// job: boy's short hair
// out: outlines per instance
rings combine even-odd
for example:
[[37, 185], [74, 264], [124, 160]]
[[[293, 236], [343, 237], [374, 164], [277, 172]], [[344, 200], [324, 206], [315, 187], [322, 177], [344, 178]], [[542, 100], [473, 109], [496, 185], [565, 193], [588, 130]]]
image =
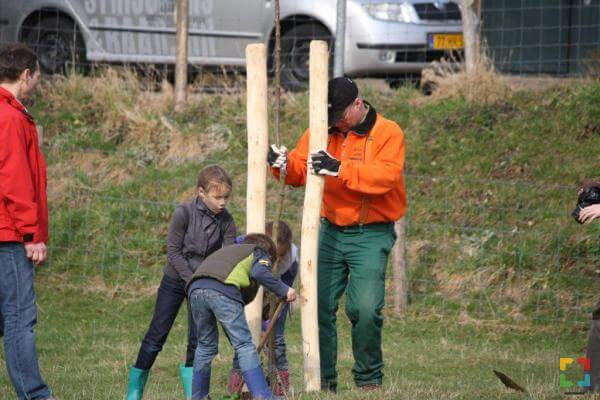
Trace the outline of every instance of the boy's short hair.
[[[276, 240], [277, 244], [277, 252], [279, 257], [281, 257], [287, 253], [290, 250], [292, 242], [292, 233], [290, 228], [288, 224], [284, 221], [280, 219], [278, 226], [278, 236]], [[266, 225], [265, 230], [267, 235], [271, 237], [273, 236], [273, 230], [274, 222], [270, 220]]]
[[25, 45], [21, 43], [11, 43], [0, 47], [0, 83], [10, 82], [14, 82], [18, 80], [20, 75], [28, 68], [32, 74], [36, 71], [38, 63], [37, 55], [29, 48]]
[[220, 187], [227, 186], [230, 190], [232, 187], [232, 181], [226, 171], [221, 167], [217, 165], [211, 165], [202, 169], [198, 175], [197, 182], [197, 188], [201, 188], [207, 191], [214, 187]]
[[277, 253], [275, 244], [271, 238], [267, 235], [258, 233], [248, 233], [244, 239], [243, 244], [254, 244], [258, 247], [265, 251], [270, 257], [273, 264], [277, 259]]

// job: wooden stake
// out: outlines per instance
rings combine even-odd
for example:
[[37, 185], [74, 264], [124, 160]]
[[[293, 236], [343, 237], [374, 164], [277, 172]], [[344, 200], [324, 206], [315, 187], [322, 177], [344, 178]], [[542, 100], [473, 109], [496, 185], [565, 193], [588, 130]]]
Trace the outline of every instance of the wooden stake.
[[[247, 123], [248, 145], [248, 171], [246, 212], [247, 216], [246, 233], [264, 233], [266, 220], [266, 198], [268, 130], [267, 79], [267, 51], [264, 44], [251, 44], [246, 47], [247, 79]], [[245, 312], [255, 345], [259, 343], [261, 330], [263, 290], [261, 286], [254, 301], [246, 306]]]
[[180, 112], [185, 106], [187, 99], [187, 69], [188, 59], [187, 55], [188, 51], [188, 0], [177, 0], [176, 10], [177, 14], [176, 52], [175, 91], [175, 104], [174, 108], [175, 112]]
[[[308, 173], [307, 175], [302, 224], [300, 273], [301, 283], [300, 296], [304, 362], [304, 390], [308, 392], [320, 390], [320, 368], [317, 297], [318, 234], [320, 221], [320, 214], [324, 185], [324, 177]], [[326, 149], [328, 132], [327, 121], [328, 53], [327, 43], [323, 41], [312, 41], [310, 45], [310, 52], [309, 71], [310, 75], [309, 92], [310, 106], [309, 126], [310, 132], [309, 153]]]
[[395, 223], [395, 228], [397, 239], [392, 251], [393, 288], [394, 298], [394, 314], [398, 317], [402, 317], [406, 311], [408, 303], [408, 285], [406, 263], [406, 222], [405, 217], [403, 217]]

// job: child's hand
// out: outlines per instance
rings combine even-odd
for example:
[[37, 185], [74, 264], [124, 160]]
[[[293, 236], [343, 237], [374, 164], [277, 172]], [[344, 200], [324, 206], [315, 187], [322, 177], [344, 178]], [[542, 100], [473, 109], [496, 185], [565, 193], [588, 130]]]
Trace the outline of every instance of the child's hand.
[[296, 291], [292, 288], [290, 287], [287, 293], [286, 298], [286, 302], [290, 303], [296, 300], [297, 294], [296, 296]]

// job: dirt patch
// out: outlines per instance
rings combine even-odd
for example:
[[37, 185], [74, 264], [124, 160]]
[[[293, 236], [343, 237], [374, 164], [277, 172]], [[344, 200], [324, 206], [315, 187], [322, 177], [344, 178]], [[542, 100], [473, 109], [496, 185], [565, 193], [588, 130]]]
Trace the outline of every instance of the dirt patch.
[[203, 132], [192, 134], [185, 134], [175, 128], [163, 117], [160, 118], [161, 122], [168, 130], [170, 134], [168, 149], [162, 163], [174, 163], [178, 164], [190, 161], [197, 162], [201, 162], [209, 155], [213, 153], [225, 150], [228, 146], [227, 139], [231, 134], [229, 128], [223, 124], [214, 124], [210, 126]]
[[465, 310], [461, 310], [458, 317], [457, 321], [459, 325], [466, 325], [480, 327], [484, 325], [486, 321], [480, 320], [479, 320], [470, 316]]

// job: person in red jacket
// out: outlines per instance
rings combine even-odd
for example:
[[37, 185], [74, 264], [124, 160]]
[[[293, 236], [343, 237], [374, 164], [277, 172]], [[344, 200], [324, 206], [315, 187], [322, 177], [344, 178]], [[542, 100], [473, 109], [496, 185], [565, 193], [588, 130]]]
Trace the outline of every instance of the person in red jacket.
[[389, 253], [395, 241], [394, 222], [405, 214], [406, 196], [403, 174], [405, 154], [404, 134], [397, 124], [377, 113], [373, 106], [360, 97], [355, 83], [349, 78], [341, 77], [330, 80], [328, 87], [329, 135], [327, 148], [308, 155], [310, 131], [306, 130], [293, 150], [288, 154], [284, 147], [270, 146], [268, 161], [277, 177], [284, 169], [286, 183], [293, 186], [305, 185], [307, 172], [325, 176], [325, 184], [321, 209], [322, 220], [319, 235], [318, 270], [318, 314], [322, 389], [335, 391], [337, 387], [337, 343], [336, 314], [342, 294], [346, 294], [345, 311], [352, 325], [352, 346], [355, 363], [352, 370], [356, 385], [363, 390], [378, 389], [383, 381], [383, 360], [381, 344], [385, 290], [385, 276]]
[[35, 54], [22, 44], [11, 44], [0, 47], [0, 336], [4, 336], [5, 361], [10, 378], [19, 399], [56, 399], [44, 381], [39, 370], [34, 333], [37, 316], [34, 286], [34, 265], [41, 265], [47, 258], [46, 244], [48, 240], [48, 216], [46, 192], [46, 164], [39, 147], [37, 129], [33, 118], [22, 103], [33, 95], [40, 80], [40, 68]]

